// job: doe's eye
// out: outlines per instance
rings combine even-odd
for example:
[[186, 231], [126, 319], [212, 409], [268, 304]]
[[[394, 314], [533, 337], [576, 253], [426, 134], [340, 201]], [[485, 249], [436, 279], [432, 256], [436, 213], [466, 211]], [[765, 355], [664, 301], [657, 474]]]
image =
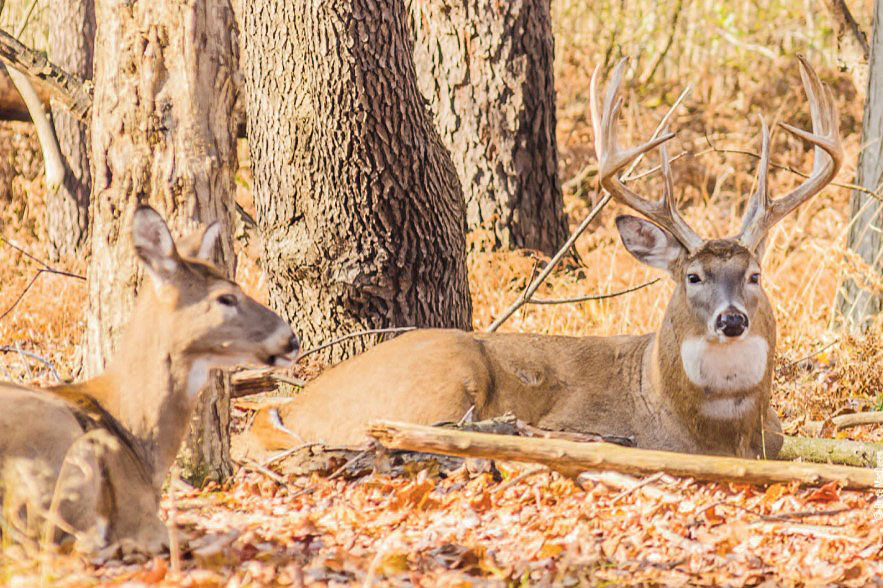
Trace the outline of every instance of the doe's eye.
[[702, 281], [699, 275], [694, 273], [689, 273], [691, 274], [687, 274], [687, 281], [692, 284], [697, 284], [701, 282]]
[[225, 294], [218, 296], [216, 300], [220, 304], [227, 306], [234, 307], [238, 305], [238, 300], [236, 296], [231, 294]]
[[749, 282], [752, 284], [759, 284], [760, 280], [760, 274], [758, 273], [752, 273], [749, 277]]

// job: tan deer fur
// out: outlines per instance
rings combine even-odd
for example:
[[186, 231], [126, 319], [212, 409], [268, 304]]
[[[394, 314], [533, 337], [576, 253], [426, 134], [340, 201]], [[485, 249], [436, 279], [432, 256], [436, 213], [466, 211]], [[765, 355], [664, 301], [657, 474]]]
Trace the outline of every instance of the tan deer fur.
[[757, 193], [751, 199], [742, 232], [735, 238], [704, 240], [691, 231], [675, 209], [667, 157], [663, 151], [663, 199], [649, 202], [627, 189], [616, 175], [640, 154], [654, 148], [672, 136], [667, 135], [626, 151], [617, 144], [615, 122], [619, 107], [618, 88], [624, 64], [616, 68], [603, 104], [597, 86], [597, 71], [592, 81], [592, 110], [601, 185], [618, 200], [647, 215], [653, 222], [628, 215], [617, 218], [617, 227], [627, 249], [641, 262], [668, 272], [676, 286], [657, 333], [640, 336], [600, 337], [564, 337], [521, 334], [482, 334], [448, 330], [418, 330], [379, 345], [324, 372], [289, 403], [257, 412], [250, 434], [263, 450], [271, 451], [313, 440], [335, 445], [356, 445], [365, 441], [366, 423], [377, 418], [425, 424], [459, 420], [472, 406], [477, 420], [510, 412], [530, 424], [549, 429], [588, 432], [634, 438], [638, 447], [743, 457], [776, 456], [782, 443], [780, 424], [769, 403], [777, 330], [771, 306], [760, 284], [760, 262], [764, 238], [770, 226], [833, 179], [842, 159], [833, 100], [803, 59], [801, 70], [812, 113], [814, 134], [785, 127], [817, 146], [812, 177], [788, 196], [772, 201], [766, 191], [766, 168], [769, 163], [769, 134], [763, 124], [763, 155]]
[[243, 294], [238, 286], [207, 261], [219, 230], [215, 223], [178, 251], [162, 218], [149, 207], [140, 207], [133, 216], [132, 236], [136, 254], [145, 265], [154, 287], [146, 282], [114, 360], [103, 374], [90, 381], [40, 390], [6, 383], [0, 385], [0, 491], [7, 520], [4, 529], [30, 534], [52, 531], [48, 536], [57, 540], [74, 537], [82, 549], [93, 549], [121, 541], [145, 551], [157, 551], [167, 544], [168, 533], [158, 514], [161, 487], [189, 425], [195, 403], [211, 369], [245, 363], [286, 366], [297, 352], [297, 340], [288, 324], [270, 310]]

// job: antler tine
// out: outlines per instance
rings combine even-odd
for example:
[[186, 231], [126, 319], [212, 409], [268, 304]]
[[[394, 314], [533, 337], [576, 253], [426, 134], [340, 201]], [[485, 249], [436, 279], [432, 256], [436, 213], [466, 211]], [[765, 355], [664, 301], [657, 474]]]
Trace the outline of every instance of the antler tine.
[[769, 165], [768, 132], [764, 126], [764, 144], [757, 192], [747, 210], [742, 230], [737, 239], [752, 251], [761, 242], [771, 227], [800, 205], [822, 190], [836, 175], [842, 163], [843, 155], [839, 133], [838, 114], [830, 89], [820, 81], [816, 73], [803, 56], [798, 56], [802, 81], [809, 102], [813, 129], [811, 133], [784, 123], [779, 123], [785, 130], [815, 146], [813, 169], [809, 178], [786, 196], [773, 200], [768, 196], [766, 182], [766, 171]]
[[595, 146], [599, 164], [599, 177], [601, 186], [620, 202], [639, 212], [660, 226], [666, 229], [690, 252], [697, 250], [703, 241], [686, 223], [677, 212], [673, 194], [670, 166], [664, 149], [662, 154], [664, 184], [663, 197], [659, 200], [647, 200], [626, 187], [618, 177], [618, 173], [639, 156], [671, 139], [675, 133], [666, 132], [642, 145], [624, 151], [618, 144], [616, 119], [623, 100], [619, 95], [619, 87], [627, 59], [623, 58], [616, 66], [609, 82], [602, 109], [598, 89], [599, 66], [594, 70], [590, 87], [590, 106], [595, 136]]

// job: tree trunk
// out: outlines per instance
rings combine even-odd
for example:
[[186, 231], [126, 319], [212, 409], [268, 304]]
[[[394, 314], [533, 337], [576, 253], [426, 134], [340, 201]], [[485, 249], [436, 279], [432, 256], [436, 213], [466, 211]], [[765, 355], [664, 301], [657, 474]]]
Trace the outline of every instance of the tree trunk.
[[496, 248], [535, 248], [552, 256], [568, 236], [558, 173], [555, 91], [553, 73], [553, 48], [549, 0], [514, 0], [503, 2], [484, 0], [451, 1], [407, 0], [416, 37], [414, 57], [420, 90], [430, 103], [441, 138], [451, 154], [465, 194], [467, 228], [487, 230]]
[[[449, 155], [439, 140], [417, 88], [403, 0], [297, 0], [255, 0], [241, 16], [243, 62], [248, 118], [248, 133], [255, 181], [257, 218], [263, 241], [263, 266], [268, 275], [271, 305], [302, 332], [307, 349], [337, 334], [370, 328], [413, 325], [471, 328], [471, 304], [467, 284], [462, 191]], [[335, 359], [364, 348], [365, 339], [351, 339], [329, 351]]]
[[[844, 280], [839, 296], [839, 309], [846, 327], [856, 333], [866, 329], [883, 308], [883, 295], [873, 282], [883, 275], [883, 201], [863, 192], [853, 191], [851, 199], [850, 226], [846, 245], [870, 266], [868, 276], [869, 286], [849, 277]], [[858, 165], [856, 183], [878, 194], [883, 184], [883, 111], [883, 33], [880, 29], [883, 16], [883, 2], [877, 1], [875, 5], [867, 96], [864, 111], [861, 148]]]
[[[57, 105], [52, 108], [54, 128], [66, 169], [63, 184], [53, 193], [47, 194], [47, 227], [50, 259], [75, 256], [82, 252], [87, 241], [89, 196], [91, 189], [91, 182], [88, 126], [78, 121], [64, 106]], [[93, 46], [95, 27], [94, 0], [51, 0], [49, 15], [49, 59], [61, 68], [85, 80], [92, 80]]]
[[[93, 180], [91, 232], [92, 255], [88, 271], [89, 304], [84, 341], [86, 374], [91, 376], [102, 370], [126, 321], [141, 280], [128, 237], [128, 224], [136, 204], [149, 203], [160, 211], [179, 236], [200, 224], [218, 220], [223, 224], [215, 261], [232, 276], [234, 259], [230, 235], [233, 177], [236, 167], [235, 137], [230, 124], [234, 97], [232, 78], [237, 69], [229, 4], [177, 0], [125, 3], [108, 0], [96, 1], [95, 86], [92, 126]], [[179, 459], [187, 478], [211, 477], [221, 479], [232, 471], [228, 454], [229, 386], [215, 379], [202, 396], [193, 423], [201, 423], [186, 441], [183, 460]]]

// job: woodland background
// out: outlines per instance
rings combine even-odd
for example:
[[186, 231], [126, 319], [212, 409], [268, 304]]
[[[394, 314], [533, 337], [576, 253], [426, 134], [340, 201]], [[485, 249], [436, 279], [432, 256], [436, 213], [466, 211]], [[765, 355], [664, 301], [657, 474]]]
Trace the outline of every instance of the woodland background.
[[[515, 584], [551, 583], [563, 585], [639, 582], [674, 584], [862, 585], [883, 581], [883, 513], [874, 507], [875, 493], [776, 485], [762, 488], [660, 477], [636, 491], [616, 476], [581, 484], [527, 466], [499, 464], [506, 481], [464, 470], [443, 479], [430, 470], [403, 477], [376, 475], [356, 482], [315, 477], [280, 480], [240, 467], [230, 482], [195, 490], [174, 483], [164, 506], [192, 550], [175, 571], [170, 560], [90, 562], [6, 545], [0, 558], [0, 583], [14, 585], [142, 582], [199, 585], [297, 584], [303, 582], [453, 584], [478, 580]], [[552, 0], [559, 173], [568, 227], [575, 228], [597, 199], [593, 182], [594, 153], [588, 110], [588, 79], [596, 63], [611, 65], [621, 54], [631, 57], [622, 139], [625, 145], [647, 137], [687, 83], [694, 87], [670, 125], [678, 134], [671, 147], [675, 184], [687, 220], [704, 236], [735, 234], [744, 200], [753, 187], [760, 129], [757, 114], [808, 128], [809, 118], [794, 55], [803, 52], [833, 90], [840, 110], [846, 163], [836, 182], [854, 183], [867, 81], [852, 61], [825, 2], [674, 0], [660, 3], [641, 0], [584, 2]], [[847, 276], [880, 293], [883, 276], [847, 249], [850, 189], [833, 185], [772, 229], [764, 269], [764, 286], [774, 305], [780, 335], [773, 401], [788, 434], [835, 436], [827, 418], [845, 411], [883, 410], [883, 319], [877, 318], [864, 337], [854, 337], [836, 328], [838, 287]], [[29, 122], [5, 122], [0, 129], [0, 233], [4, 260], [0, 267], [0, 367], [4, 379], [38, 384], [54, 382], [53, 372], [26, 352], [47, 360], [62, 379], [79, 377], [88, 290], [82, 280], [40, 271], [51, 257], [44, 210], [51, 198], [45, 187], [39, 146]], [[522, 307], [500, 330], [566, 335], [611, 335], [654, 331], [672, 287], [664, 280], [627, 295], [582, 304]], [[634, 261], [622, 247], [612, 222], [617, 210], [612, 204], [576, 243], [577, 259], [552, 275], [537, 294], [545, 299], [620, 292], [658, 276]], [[467, 263], [474, 329], [485, 329], [524, 289], [543, 254], [532, 250], [493, 250], [495, 236], [479, 229], [467, 235]], [[236, 240], [236, 278], [257, 300], [268, 301], [268, 287], [255, 244], [243, 237]], [[813, 153], [787, 133], [773, 131], [773, 162], [794, 170], [810, 170]], [[254, 217], [253, 179], [247, 139], [237, 141], [236, 202]], [[50, 13], [40, 2], [22, 39], [38, 51], [47, 48]], [[771, 172], [772, 195], [789, 190], [803, 179], [786, 168]], [[86, 259], [61, 256], [51, 267], [78, 275], [86, 274]], [[871, 1], [849, 3], [860, 26], [871, 34]], [[862, 440], [883, 440], [883, 429], [867, 426], [836, 434]], [[0, 27], [11, 31], [21, 18], [10, 1], [0, 15]], [[308, 378], [322, 370], [323, 361], [314, 357], [291, 375]], [[642, 192], [653, 193], [655, 176], [642, 178]], [[234, 406], [234, 427], [247, 416], [247, 409]]]

